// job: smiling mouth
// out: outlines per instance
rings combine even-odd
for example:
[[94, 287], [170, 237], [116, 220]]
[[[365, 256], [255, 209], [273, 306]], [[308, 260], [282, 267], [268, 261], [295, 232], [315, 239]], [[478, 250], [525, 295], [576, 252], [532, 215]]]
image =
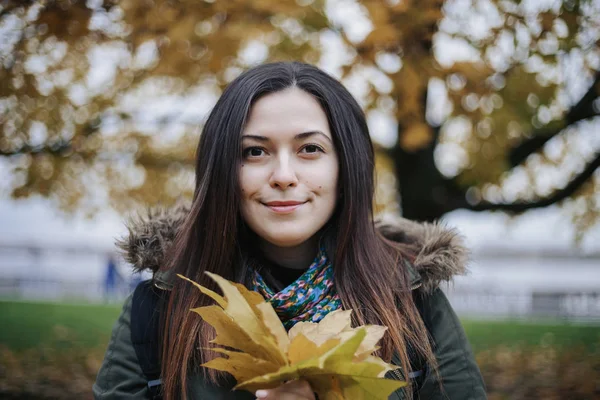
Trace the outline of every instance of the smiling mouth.
[[262, 203], [272, 211], [279, 214], [286, 214], [291, 213], [306, 203], [307, 202], [287, 201], [273, 201], [275, 202]]

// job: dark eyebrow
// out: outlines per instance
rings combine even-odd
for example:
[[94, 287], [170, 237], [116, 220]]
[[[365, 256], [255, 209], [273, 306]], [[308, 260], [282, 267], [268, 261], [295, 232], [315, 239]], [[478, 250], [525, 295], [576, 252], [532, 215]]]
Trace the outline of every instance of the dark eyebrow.
[[299, 140], [301, 139], [305, 139], [312, 136], [317, 135], [321, 135], [331, 142], [331, 139], [321, 131], [316, 130], [314, 131], [309, 131], [305, 132], [295, 135], [295, 139]]
[[[326, 135], [323, 132], [316, 130], [312, 131], [309, 131], [300, 133], [296, 135], [295, 135], [294, 139], [296, 140], [300, 140], [305, 139], [314, 135], [321, 135], [331, 142], [331, 139]], [[245, 138], [254, 139], [258, 141], [264, 142], [268, 142], [270, 140], [268, 137], [257, 135], [243, 135], [242, 138]]]
[[258, 141], [266, 142], [269, 141], [269, 138], [263, 136], [255, 135], [243, 135], [242, 138], [243, 139], [245, 138], [254, 139]]

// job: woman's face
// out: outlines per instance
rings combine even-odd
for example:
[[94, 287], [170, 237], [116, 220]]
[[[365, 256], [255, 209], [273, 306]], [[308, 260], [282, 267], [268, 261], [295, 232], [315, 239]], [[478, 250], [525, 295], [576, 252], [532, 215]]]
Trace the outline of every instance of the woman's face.
[[240, 174], [241, 200], [241, 213], [247, 225], [262, 239], [276, 246], [289, 247], [300, 245], [315, 235], [331, 217], [336, 205], [338, 193], [338, 159], [326, 115], [315, 98], [298, 88], [291, 88], [264, 96], [253, 105], [245, 128], [242, 133], [242, 164]]

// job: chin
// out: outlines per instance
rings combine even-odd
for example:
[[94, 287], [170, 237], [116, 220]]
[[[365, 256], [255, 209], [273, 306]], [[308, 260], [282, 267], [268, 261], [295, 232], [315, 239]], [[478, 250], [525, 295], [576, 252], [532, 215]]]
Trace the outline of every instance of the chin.
[[313, 236], [309, 235], [287, 234], [280, 232], [275, 233], [277, 234], [270, 235], [264, 238], [266, 240], [272, 244], [279, 247], [292, 247], [297, 246], [305, 242]]

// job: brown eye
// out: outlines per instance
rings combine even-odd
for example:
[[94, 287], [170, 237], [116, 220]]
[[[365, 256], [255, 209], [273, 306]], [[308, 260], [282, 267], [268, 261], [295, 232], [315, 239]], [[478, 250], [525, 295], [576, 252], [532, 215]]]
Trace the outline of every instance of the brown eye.
[[322, 148], [320, 146], [313, 144], [309, 144], [302, 148], [302, 151], [308, 154], [313, 154], [319, 152], [324, 152]]
[[243, 156], [246, 157], [261, 157], [265, 153], [263, 149], [259, 147], [250, 147], [246, 149], [245, 149], [243, 153]]

